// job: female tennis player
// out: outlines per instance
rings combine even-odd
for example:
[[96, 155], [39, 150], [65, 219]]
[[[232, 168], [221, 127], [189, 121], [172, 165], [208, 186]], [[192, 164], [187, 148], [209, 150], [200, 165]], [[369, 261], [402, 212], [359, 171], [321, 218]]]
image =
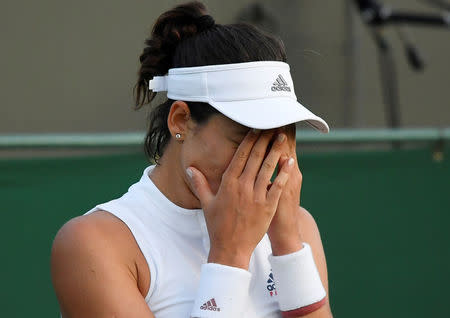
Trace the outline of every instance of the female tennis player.
[[192, 2], [175, 7], [158, 18], [141, 56], [138, 82], [135, 88], [136, 103], [139, 107], [151, 101], [158, 92], [167, 92], [168, 99], [152, 111], [145, 144], [147, 155], [158, 163], [146, 168], [141, 178], [122, 197], [97, 206], [82, 216], [72, 219], [61, 228], [54, 241], [51, 260], [53, 282], [63, 317], [126, 317], [155, 318], [214, 317], [219, 318], [306, 317], [327, 318], [332, 316], [329, 304], [326, 261], [318, 229], [313, 217], [300, 205], [302, 175], [297, 163], [295, 136], [295, 123], [303, 120], [319, 131], [328, 132], [327, 123], [297, 102], [283, 44], [278, 39], [246, 24], [219, 25], [215, 23], [202, 3]]

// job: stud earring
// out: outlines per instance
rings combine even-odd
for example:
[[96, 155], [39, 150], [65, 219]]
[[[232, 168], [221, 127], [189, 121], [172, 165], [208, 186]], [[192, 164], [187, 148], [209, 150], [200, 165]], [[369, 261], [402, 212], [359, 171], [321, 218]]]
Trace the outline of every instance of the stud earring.
[[180, 133], [176, 133], [175, 137], [176, 139], [180, 139], [181, 138], [181, 134]]

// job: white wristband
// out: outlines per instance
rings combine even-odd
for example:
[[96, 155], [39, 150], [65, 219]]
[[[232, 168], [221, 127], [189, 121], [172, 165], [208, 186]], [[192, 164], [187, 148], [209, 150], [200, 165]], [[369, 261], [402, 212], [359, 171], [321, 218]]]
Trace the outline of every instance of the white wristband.
[[197, 290], [197, 294], [191, 314], [191, 317], [207, 318], [212, 317], [218, 318], [225, 317], [242, 317], [245, 310], [245, 306], [248, 300], [249, 294], [249, 288], [251, 277], [251, 273], [243, 269], [214, 263], [208, 263], [202, 265], [199, 285]]
[[326, 292], [323, 286], [317, 269], [314, 261], [310, 245], [303, 242], [303, 248], [296, 252], [290, 254], [278, 256], [269, 255], [269, 261], [271, 265], [278, 297], [279, 306], [282, 312], [284, 317], [296, 317], [305, 315], [320, 308], [325, 302]]

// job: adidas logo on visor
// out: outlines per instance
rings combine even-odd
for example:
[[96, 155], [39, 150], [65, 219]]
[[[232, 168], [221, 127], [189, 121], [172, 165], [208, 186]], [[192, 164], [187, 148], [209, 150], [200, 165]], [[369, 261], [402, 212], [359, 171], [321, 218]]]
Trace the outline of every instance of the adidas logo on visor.
[[282, 76], [283, 75], [279, 74], [273, 85], [271, 89], [273, 91], [286, 91], [290, 92], [291, 90], [291, 89], [288, 85], [288, 84]]
[[202, 310], [219, 311], [220, 311], [220, 309], [217, 305], [214, 298], [211, 299], [205, 303], [199, 308]]

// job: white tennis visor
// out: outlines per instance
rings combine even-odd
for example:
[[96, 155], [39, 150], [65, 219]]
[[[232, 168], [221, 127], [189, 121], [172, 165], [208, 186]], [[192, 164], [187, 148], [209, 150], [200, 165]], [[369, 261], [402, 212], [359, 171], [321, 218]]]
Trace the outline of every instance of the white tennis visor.
[[294, 91], [294, 87], [290, 72], [290, 68], [287, 63], [275, 61], [259, 61], [240, 63], [178, 68], [169, 69], [167, 76], [155, 76], [149, 83], [149, 89], [155, 92], [167, 91], [167, 97], [174, 100], [204, 102], [209, 104], [227, 117], [247, 127], [259, 129], [271, 129], [302, 121], [306, 121], [309, 125], [318, 130], [325, 133], [330, 131], [327, 123], [298, 102]]

